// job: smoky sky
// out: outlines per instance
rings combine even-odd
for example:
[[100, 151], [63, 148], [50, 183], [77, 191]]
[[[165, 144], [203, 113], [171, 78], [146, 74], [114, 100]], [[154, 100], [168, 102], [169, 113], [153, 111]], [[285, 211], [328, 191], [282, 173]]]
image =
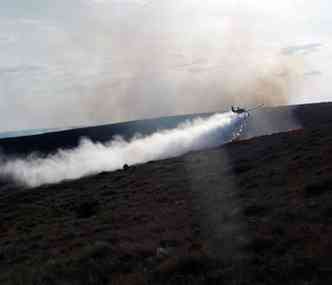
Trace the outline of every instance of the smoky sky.
[[[332, 19], [328, 12], [329, 1], [258, 1], [240, 0], [236, 1], [216, 0], [199, 1], [195, 0], [171, 1], [151, 0], [94, 0], [60, 1], [38, 0], [29, 3], [16, 0], [5, 0], [1, 2], [0, 21], [0, 131], [36, 128], [48, 128], [98, 124], [177, 114], [225, 110], [232, 104], [240, 104], [249, 107], [256, 104], [277, 105], [330, 100], [329, 67], [326, 63], [330, 55], [329, 49]], [[300, 48], [314, 47], [316, 52], [286, 52]], [[306, 76], [314, 70], [322, 76]]]

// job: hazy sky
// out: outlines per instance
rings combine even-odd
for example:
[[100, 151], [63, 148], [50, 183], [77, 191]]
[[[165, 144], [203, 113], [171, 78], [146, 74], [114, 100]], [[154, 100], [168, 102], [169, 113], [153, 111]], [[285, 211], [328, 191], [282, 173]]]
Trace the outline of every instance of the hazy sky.
[[330, 69], [332, 33], [331, 1], [325, 0], [164, 0], [14, 0], [0, 0], [0, 131], [29, 128], [56, 127], [117, 121], [171, 114], [214, 110], [225, 107], [229, 103], [251, 103], [261, 99], [246, 100], [246, 91], [253, 93], [257, 91], [257, 86], [251, 91], [248, 86], [252, 86], [253, 79], [262, 78], [269, 83], [268, 89], [259, 85], [260, 92], [271, 92], [270, 83], [274, 76], [280, 81], [287, 77], [287, 103], [297, 103], [332, 100], [332, 73]]

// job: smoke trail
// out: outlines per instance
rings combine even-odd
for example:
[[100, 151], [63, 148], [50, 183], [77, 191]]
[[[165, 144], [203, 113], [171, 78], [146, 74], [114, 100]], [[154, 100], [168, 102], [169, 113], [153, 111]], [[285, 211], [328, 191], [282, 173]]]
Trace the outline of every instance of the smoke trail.
[[191, 151], [211, 147], [218, 146], [237, 137], [242, 128], [244, 118], [231, 113], [226, 113], [222, 114], [216, 114], [205, 119], [200, 118], [180, 124], [177, 128], [168, 130], [161, 131], [145, 137], [136, 136], [128, 142], [119, 137], [105, 144], [98, 143], [94, 143], [87, 139], [82, 139], [78, 147], [70, 150], [58, 150], [57, 153], [44, 157], [32, 155], [24, 159], [4, 159], [0, 171], [0, 176], [11, 177], [18, 183], [30, 187], [35, 187], [45, 184], [58, 183], [65, 180], [75, 179], [104, 171], [111, 171], [122, 168], [125, 163], [130, 165], [147, 162], [151, 160], [162, 159], [178, 156]]

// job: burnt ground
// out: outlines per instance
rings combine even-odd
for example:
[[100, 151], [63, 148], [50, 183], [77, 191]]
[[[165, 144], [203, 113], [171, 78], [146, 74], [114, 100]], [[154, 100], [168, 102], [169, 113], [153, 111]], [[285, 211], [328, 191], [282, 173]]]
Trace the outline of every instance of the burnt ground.
[[134, 166], [127, 169], [98, 175], [56, 185], [43, 186], [35, 189], [17, 189], [12, 186], [0, 194], [0, 284], [326, 284], [332, 282], [332, 135], [328, 108], [323, 115], [320, 108], [313, 112], [308, 109], [305, 116], [320, 116], [325, 123], [309, 125], [303, 129], [231, 143], [222, 147], [188, 154], [181, 157]]

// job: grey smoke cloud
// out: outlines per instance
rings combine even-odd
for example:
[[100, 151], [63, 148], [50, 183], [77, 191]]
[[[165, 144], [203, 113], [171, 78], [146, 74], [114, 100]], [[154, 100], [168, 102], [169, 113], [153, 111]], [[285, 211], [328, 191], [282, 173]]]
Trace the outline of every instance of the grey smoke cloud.
[[[275, 105], [301, 102], [297, 99], [308, 95], [303, 93], [303, 74], [309, 70], [321, 70], [320, 66], [308, 67], [309, 63], [302, 53], [293, 58], [280, 53], [281, 48], [289, 46], [299, 37], [301, 42], [315, 26], [313, 22], [308, 23], [297, 14], [298, 6], [287, 1], [260, 3], [244, 0], [233, 2], [221, 0], [197, 1], [193, 0], [173, 1], [132, 1], [128, 0], [104, 1], [83, 0], [74, 2], [62, 1], [40, 1], [34, 2], [38, 9], [15, 0], [7, 3], [0, 12], [0, 34], [2, 39], [14, 39], [6, 43], [6, 49], [0, 50], [0, 70], [7, 71], [0, 74], [0, 131], [8, 131], [18, 129], [63, 127], [123, 121], [142, 118], [185, 113], [226, 110], [232, 104], [254, 105], [260, 103]], [[306, 15], [316, 11], [312, 5], [306, 4], [310, 9], [302, 10]], [[39, 70], [29, 70], [32, 66], [43, 67]], [[271, 35], [281, 35], [277, 39]]]

